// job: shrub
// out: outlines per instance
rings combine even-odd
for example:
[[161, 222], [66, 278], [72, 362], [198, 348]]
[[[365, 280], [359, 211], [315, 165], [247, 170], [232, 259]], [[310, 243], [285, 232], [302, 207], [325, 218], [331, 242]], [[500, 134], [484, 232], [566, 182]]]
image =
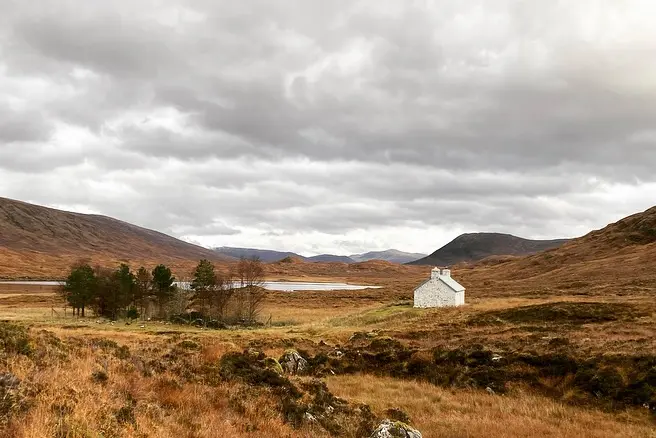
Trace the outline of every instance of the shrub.
[[93, 372], [91, 377], [94, 382], [103, 384], [107, 382], [109, 378], [109, 377], [106, 371], [102, 370], [98, 370]]
[[130, 356], [130, 352], [129, 347], [125, 346], [121, 346], [115, 350], [114, 355], [119, 359], [128, 359]]
[[18, 354], [29, 355], [34, 351], [29, 341], [28, 332], [26, 328], [20, 325], [15, 324], [4, 321], [0, 323], [0, 352], [7, 354]]
[[140, 316], [139, 312], [138, 311], [135, 307], [130, 307], [127, 312], [126, 317], [129, 319], [134, 320], [139, 318]]
[[181, 349], [191, 350], [195, 350], [200, 349], [200, 345], [197, 343], [191, 340], [183, 340], [176, 345]]

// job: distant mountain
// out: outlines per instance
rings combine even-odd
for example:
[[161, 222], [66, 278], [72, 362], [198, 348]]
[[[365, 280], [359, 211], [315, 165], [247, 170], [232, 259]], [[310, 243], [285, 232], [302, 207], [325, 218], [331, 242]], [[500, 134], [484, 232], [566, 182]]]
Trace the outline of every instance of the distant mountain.
[[347, 256], [343, 256], [327, 254], [323, 254], [306, 258], [307, 261], [316, 262], [329, 262], [350, 263], [356, 262], [351, 258]]
[[344, 256], [325, 254], [309, 257], [305, 257], [293, 252], [257, 249], [253, 248], [220, 247], [213, 250], [223, 255], [235, 258], [239, 258], [243, 257], [250, 258], [255, 256], [260, 258], [263, 262], [270, 263], [277, 262], [289, 258], [297, 259], [307, 262], [332, 262], [353, 263], [354, 261], [348, 257]]
[[447, 266], [462, 262], [475, 262], [491, 256], [499, 256], [503, 255], [522, 256], [536, 253], [558, 247], [569, 241], [569, 239], [545, 240], [530, 240], [507, 234], [497, 233], [470, 233], [461, 235], [449, 243], [428, 256], [409, 263], [411, 265], [424, 265]]
[[236, 258], [257, 256], [263, 261], [268, 263], [277, 262], [288, 257], [297, 258], [306, 262], [316, 262], [329, 263], [333, 262], [344, 263], [354, 263], [375, 260], [381, 260], [401, 264], [416, 260], [425, 256], [425, 254], [420, 254], [408, 253], [392, 249], [393, 250], [370, 252], [348, 256], [328, 254], [323, 254], [315, 256], [307, 257], [291, 252], [268, 250], [249, 248], [225, 247], [221, 247], [213, 249], [217, 252], [226, 256]]
[[399, 263], [403, 264], [415, 261], [426, 257], [426, 254], [414, 253], [409, 253], [393, 249], [390, 250], [369, 252], [362, 254], [351, 255], [350, 258], [356, 262], [362, 262], [372, 260], [382, 260], [394, 263]]
[[205, 248], [185, 242], [162, 233], [105, 216], [73, 213], [0, 197], [0, 277], [59, 277], [78, 259], [90, 259], [92, 263], [103, 264], [110, 267], [120, 262], [131, 262], [134, 268], [141, 264], [150, 266], [159, 262], [174, 266], [185, 266], [202, 258], [218, 261], [231, 259]]
[[219, 247], [214, 249], [214, 251], [225, 256], [239, 259], [239, 258], [243, 257], [247, 258], [258, 257], [264, 262], [270, 263], [279, 261], [288, 257], [297, 257], [305, 260], [305, 258], [293, 252], [285, 252], [269, 250], [249, 248], [229, 247]]

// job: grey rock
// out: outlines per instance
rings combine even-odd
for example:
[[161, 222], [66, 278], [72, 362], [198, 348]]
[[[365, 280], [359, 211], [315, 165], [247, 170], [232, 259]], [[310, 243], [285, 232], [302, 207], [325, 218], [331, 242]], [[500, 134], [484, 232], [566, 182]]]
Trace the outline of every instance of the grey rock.
[[296, 350], [291, 349], [286, 351], [280, 359], [279, 362], [282, 367], [287, 373], [294, 374], [300, 374], [304, 372], [307, 368], [308, 364], [307, 360], [302, 357]]
[[422, 438], [421, 432], [404, 423], [397, 421], [390, 421], [389, 419], [385, 419], [379, 424], [370, 437], [371, 438]]

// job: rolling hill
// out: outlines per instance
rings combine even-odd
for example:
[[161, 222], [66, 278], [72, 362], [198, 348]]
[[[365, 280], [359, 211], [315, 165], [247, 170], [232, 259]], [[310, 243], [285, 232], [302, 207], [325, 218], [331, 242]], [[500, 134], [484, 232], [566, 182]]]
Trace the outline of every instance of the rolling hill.
[[232, 259], [208, 249], [188, 243], [162, 233], [137, 226], [109, 217], [68, 212], [4, 198], [0, 198], [0, 277], [30, 276], [39, 277], [60, 276], [76, 259], [87, 258], [96, 263], [113, 264], [123, 261], [149, 265], [160, 262], [174, 266], [205, 258], [218, 261]]
[[524, 257], [489, 258], [472, 265], [464, 266], [458, 270], [465, 285], [476, 286], [480, 295], [519, 295], [528, 291], [534, 294], [549, 295], [581, 295], [596, 294], [612, 296], [627, 296], [651, 293], [656, 289], [656, 206], [643, 212], [635, 214], [555, 248]]
[[330, 254], [322, 254], [317, 256], [307, 257], [306, 260], [311, 262], [332, 263], [354, 263], [353, 259], [347, 256], [334, 255]]
[[355, 254], [350, 256], [350, 258], [357, 262], [361, 262], [373, 260], [380, 260], [404, 264], [426, 257], [426, 254], [414, 253], [410, 253], [392, 249], [389, 250], [368, 252], [363, 254]]
[[507, 255], [512, 256], [523, 256], [554, 248], [566, 243], [568, 239], [548, 240], [530, 240], [507, 234], [497, 233], [471, 233], [460, 235], [451, 242], [424, 258], [408, 263], [412, 265], [425, 265], [446, 266], [464, 262], [476, 262], [491, 256]]
[[248, 258], [259, 257], [263, 262], [270, 263], [279, 261], [288, 257], [297, 257], [303, 259], [303, 257], [293, 252], [289, 252], [270, 250], [250, 248], [230, 247], [219, 247], [212, 249], [216, 252], [225, 256], [238, 259], [242, 257]]

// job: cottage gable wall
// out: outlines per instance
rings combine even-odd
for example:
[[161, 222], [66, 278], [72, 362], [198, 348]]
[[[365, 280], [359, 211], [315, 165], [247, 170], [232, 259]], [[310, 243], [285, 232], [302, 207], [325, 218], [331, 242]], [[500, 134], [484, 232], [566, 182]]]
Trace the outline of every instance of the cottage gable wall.
[[[415, 290], [414, 295], [414, 307], [426, 308], [431, 307], [435, 307], [456, 306], [456, 293], [452, 289], [438, 279], [432, 279]], [[462, 296], [464, 301], [464, 292]]]
[[463, 287], [450, 277], [450, 270], [434, 268], [431, 272], [431, 277], [414, 290], [414, 307], [419, 308], [458, 306], [465, 304], [465, 292]]

